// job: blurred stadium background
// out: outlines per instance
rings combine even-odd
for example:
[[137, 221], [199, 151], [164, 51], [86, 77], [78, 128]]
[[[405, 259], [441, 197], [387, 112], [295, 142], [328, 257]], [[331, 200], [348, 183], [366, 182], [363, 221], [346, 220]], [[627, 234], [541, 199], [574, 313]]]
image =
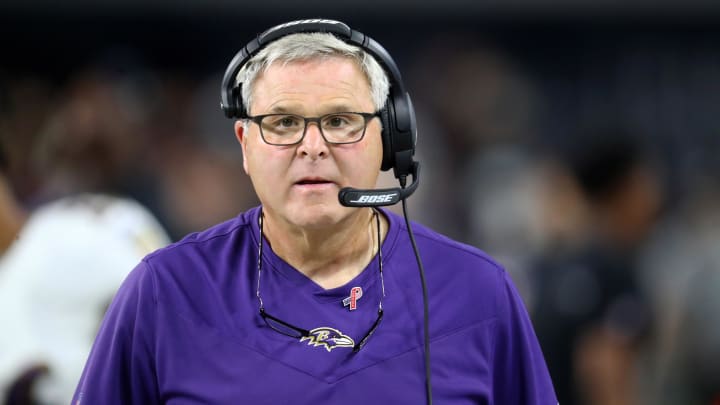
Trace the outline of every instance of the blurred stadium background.
[[[613, 0], [409, 1], [246, 1], [34, 0], [4, 0], [0, 7], [0, 136], [9, 157], [8, 178], [27, 210], [60, 196], [90, 190], [127, 195], [146, 205], [175, 239], [233, 216], [258, 203], [242, 168], [241, 151], [218, 105], [220, 81], [228, 61], [250, 38], [272, 25], [297, 18], [337, 18], [382, 43], [397, 61], [415, 103], [419, 122], [418, 157], [424, 166], [421, 189], [409, 202], [411, 217], [452, 237], [484, 249], [504, 263], [518, 285], [535, 322], [562, 404], [720, 404], [720, 149], [720, 2], [709, 0], [621, 1]], [[380, 183], [393, 183], [389, 173]]]

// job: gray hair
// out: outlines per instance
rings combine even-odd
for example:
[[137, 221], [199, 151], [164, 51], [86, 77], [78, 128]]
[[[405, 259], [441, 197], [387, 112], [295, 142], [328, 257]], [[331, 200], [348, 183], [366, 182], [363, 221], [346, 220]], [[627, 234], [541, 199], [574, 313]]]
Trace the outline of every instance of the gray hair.
[[249, 112], [254, 84], [259, 75], [264, 72], [275, 62], [281, 62], [285, 64], [296, 61], [302, 61], [332, 57], [345, 57], [354, 60], [362, 70], [369, 82], [372, 100], [377, 112], [383, 107], [388, 96], [390, 84], [386, 73], [375, 59], [361, 48], [347, 43], [328, 33], [297, 33], [285, 36], [271, 43], [262, 49], [245, 64], [239, 72], [236, 79], [237, 84], [242, 83], [242, 96], [243, 104]]

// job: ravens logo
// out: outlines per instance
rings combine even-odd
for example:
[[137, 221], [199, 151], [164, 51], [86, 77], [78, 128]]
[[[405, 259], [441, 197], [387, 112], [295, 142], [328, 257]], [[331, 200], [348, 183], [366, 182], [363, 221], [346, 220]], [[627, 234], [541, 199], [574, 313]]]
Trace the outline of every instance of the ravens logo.
[[310, 330], [310, 336], [300, 338], [300, 342], [308, 341], [308, 345], [311, 345], [315, 347], [322, 346], [329, 352], [338, 347], [348, 347], [352, 348], [355, 344], [352, 338], [342, 333], [336, 329], [327, 327], [321, 327]]

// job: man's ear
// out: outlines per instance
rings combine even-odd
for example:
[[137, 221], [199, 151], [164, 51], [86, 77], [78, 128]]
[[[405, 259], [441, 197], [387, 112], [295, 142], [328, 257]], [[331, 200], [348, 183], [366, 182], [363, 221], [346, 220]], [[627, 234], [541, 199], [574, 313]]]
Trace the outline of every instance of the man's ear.
[[242, 149], [243, 161], [243, 167], [245, 172], [249, 175], [247, 161], [247, 144], [246, 146], [247, 139], [244, 130], [243, 120], [237, 120], [234, 125], [234, 129], [236, 138], [240, 144]]

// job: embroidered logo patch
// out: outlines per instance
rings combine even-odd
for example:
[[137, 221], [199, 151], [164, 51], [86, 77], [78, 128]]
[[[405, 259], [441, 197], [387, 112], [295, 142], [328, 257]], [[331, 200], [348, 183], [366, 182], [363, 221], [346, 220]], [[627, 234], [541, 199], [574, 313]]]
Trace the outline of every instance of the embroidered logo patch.
[[310, 330], [310, 337], [302, 337], [299, 342], [308, 341], [308, 345], [312, 345], [314, 347], [322, 346], [329, 352], [338, 347], [348, 347], [352, 348], [355, 344], [352, 338], [342, 333], [336, 329], [327, 327], [321, 327]]

